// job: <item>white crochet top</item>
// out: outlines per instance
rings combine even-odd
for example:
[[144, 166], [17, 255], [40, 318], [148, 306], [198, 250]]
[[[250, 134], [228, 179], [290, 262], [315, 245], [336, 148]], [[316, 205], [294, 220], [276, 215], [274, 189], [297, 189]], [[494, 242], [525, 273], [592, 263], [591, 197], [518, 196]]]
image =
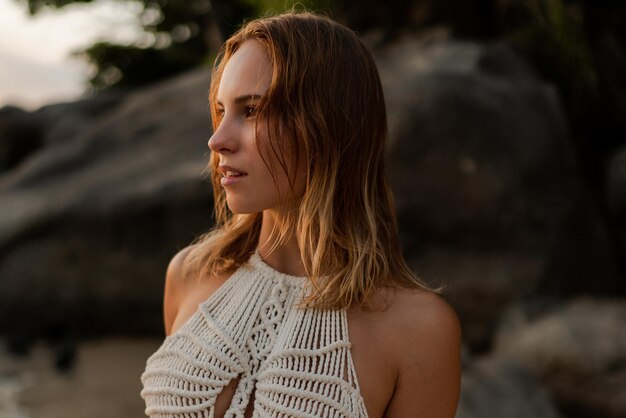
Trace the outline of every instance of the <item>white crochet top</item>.
[[293, 306], [308, 289], [309, 278], [292, 276], [276, 271], [262, 260], [257, 250], [250, 258], [247, 264], [241, 267], [205, 301], [200, 304], [197, 311], [175, 332], [167, 337], [157, 351], [147, 359], [145, 372], [140, 376], [143, 386], [141, 394], [146, 403], [145, 414], [151, 417], [190, 418], [215, 418], [214, 404], [219, 393], [233, 378], [241, 377], [225, 417], [242, 417], [254, 392], [253, 417], [368, 417], [351, 357], [345, 309], [339, 310], [302, 309]]

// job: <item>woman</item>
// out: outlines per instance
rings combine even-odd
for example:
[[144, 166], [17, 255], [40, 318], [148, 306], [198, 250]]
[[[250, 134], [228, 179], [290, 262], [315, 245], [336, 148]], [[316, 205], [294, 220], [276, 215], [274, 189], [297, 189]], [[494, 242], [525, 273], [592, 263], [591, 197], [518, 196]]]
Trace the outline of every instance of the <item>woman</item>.
[[209, 95], [214, 132], [208, 143], [211, 152], [209, 165], [214, 189], [217, 226], [177, 254], [168, 265], [164, 301], [166, 338], [162, 346], [148, 359], [141, 394], [147, 403], [146, 415], [158, 417], [398, 417], [453, 418], [460, 388], [460, 326], [456, 314], [437, 294], [412, 274], [402, 257], [398, 242], [393, 200], [384, 171], [384, 152], [388, 134], [382, 89], [373, 58], [352, 31], [320, 15], [290, 12], [249, 22], [226, 42], [216, 60]]

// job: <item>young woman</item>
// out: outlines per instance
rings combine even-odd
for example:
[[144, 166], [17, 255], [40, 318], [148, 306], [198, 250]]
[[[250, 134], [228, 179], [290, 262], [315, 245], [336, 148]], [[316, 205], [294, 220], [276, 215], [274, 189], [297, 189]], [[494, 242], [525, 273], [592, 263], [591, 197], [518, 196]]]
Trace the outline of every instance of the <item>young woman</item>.
[[460, 325], [454, 310], [409, 270], [399, 249], [393, 200], [384, 171], [384, 153], [388, 135], [383, 93], [372, 56], [353, 32], [326, 17], [309, 13], [290, 12], [249, 22], [225, 43], [214, 68], [209, 97], [214, 132], [208, 143], [211, 153], [209, 166], [213, 182], [217, 227], [174, 256], [167, 270], [164, 303], [166, 337], [161, 347], [148, 359], [142, 378], [147, 415], [157, 417], [395, 417], [454, 418], [460, 387]]

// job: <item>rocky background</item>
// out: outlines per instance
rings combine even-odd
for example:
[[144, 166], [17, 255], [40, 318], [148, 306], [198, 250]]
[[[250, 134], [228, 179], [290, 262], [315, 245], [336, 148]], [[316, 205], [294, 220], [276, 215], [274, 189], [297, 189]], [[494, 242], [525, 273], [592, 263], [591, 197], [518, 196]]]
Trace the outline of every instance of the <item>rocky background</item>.
[[[385, 90], [391, 136], [387, 170], [393, 185], [405, 254], [415, 272], [429, 283], [450, 285], [445, 297], [460, 315], [464, 340], [462, 393], [457, 418], [579, 418], [626, 417], [626, 229], [626, 149], [615, 130], [587, 145], [569, 100], [562, 87], [538, 71], [532, 59], [506, 41], [462, 39], [447, 27], [432, 27], [426, 31], [401, 33], [390, 40], [388, 30], [368, 32], [362, 36], [375, 55]], [[210, 68], [204, 65], [139, 89], [105, 91], [92, 98], [47, 106], [31, 113], [11, 106], [0, 109], [0, 333], [5, 344], [0, 353], [0, 417], [143, 417], [139, 378], [147, 358], [163, 340], [162, 305], [164, 271], [171, 257], [212, 224], [211, 186], [202, 173], [208, 157], [207, 141], [212, 131], [206, 100]], [[624, 90], [612, 90], [615, 103], [626, 105]], [[618, 68], [624, 69], [625, 49], [616, 48]]]

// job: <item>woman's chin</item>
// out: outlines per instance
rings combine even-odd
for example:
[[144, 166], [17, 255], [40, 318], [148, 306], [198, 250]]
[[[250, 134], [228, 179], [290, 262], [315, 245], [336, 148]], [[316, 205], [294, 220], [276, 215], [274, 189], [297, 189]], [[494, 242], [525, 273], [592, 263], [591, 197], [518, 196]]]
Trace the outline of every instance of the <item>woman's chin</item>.
[[231, 212], [235, 214], [248, 214], [262, 212], [258, 208], [251, 205], [247, 205], [239, 203], [232, 203], [227, 201], [227, 204]]

